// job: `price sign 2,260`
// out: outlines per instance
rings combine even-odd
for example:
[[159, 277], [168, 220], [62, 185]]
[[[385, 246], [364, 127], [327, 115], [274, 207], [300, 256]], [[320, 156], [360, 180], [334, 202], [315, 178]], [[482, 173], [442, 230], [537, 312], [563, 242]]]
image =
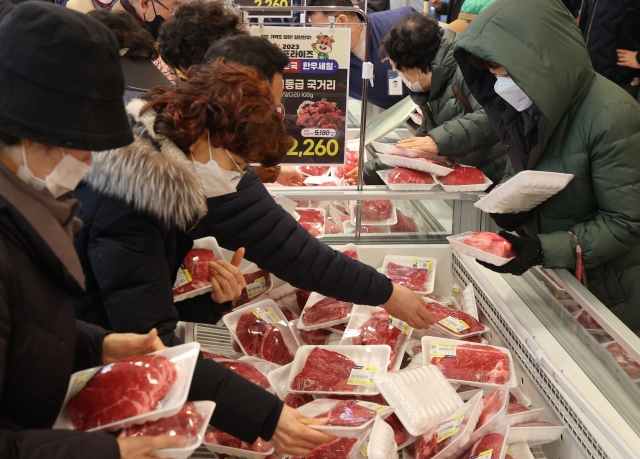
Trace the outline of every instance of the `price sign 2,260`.
[[335, 156], [338, 152], [339, 148], [338, 141], [334, 139], [329, 139], [325, 144], [325, 139], [313, 139], [309, 138], [304, 140], [302, 148], [298, 150], [300, 143], [293, 137], [294, 144], [287, 154], [287, 155], [300, 157], [305, 156], [323, 156], [326, 154], [329, 156]]
[[288, 1], [289, 0], [254, 0], [254, 4], [259, 7], [264, 6], [270, 7], [289, 6]]

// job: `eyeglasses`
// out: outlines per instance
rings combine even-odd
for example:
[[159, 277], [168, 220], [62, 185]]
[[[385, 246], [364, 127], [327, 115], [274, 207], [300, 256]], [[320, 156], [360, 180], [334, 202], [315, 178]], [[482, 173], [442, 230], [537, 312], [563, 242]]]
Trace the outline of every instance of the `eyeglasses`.
[[167, 10], [173, 12], [179, 6], [180, 2], [181, 1], [174, 1], [170, 3], [169, 4], [170, 7], [167, 6], [160, 1], [158, 0], [152, 0], [154, 1]]
[[229, 157], [233, 162], [238, 170], [242, 177], [243, 176], [245, 175], [246, 171], [242, 169], [231, 155], [225, 147], [225, 152], [227, 153]]

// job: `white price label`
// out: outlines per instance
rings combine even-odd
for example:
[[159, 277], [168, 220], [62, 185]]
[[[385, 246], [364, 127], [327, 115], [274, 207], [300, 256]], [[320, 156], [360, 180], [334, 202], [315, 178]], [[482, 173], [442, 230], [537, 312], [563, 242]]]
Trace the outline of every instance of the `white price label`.
[[373, 378], [374, 375], [380, 372], [380, 367], [374, 366], [354, 366], [351, 371], [347, 384], [350, 385], [357, 385], [372, 386], [374, 385]]
[[379, 412], [387, 408], [387, 406], [376, 404], [376, 403], [359, 400], [355, 400], [354, 403], [355, 403], [376, 412]]
[[174, 284], [173, 289], [175, 289], [192, 282], [192, 280], [191, 276], [189, 272], [184, 265], [182, 265], [177, 274], [176, 280]]
[[493, 451], [493, 449], [489, 449], [491, 450], [484, 451], [476, 455], [470, 457], [469, 459], [491, 459]]
[[431, 358], [456, 358], [457, 354], [456, 350], [456, 346], [457, 345], [453, 344], [431, 343]]
[[253, 312], [254, 316], [266, 323], [280, 323], [281, 321], [272, 308], [266, 308], [268, 309], [258, 310]]
[[309, 137], [330, 138], [334, 138], [336, 135], [336, 129], [326, 129], [310, 128], [306, 128], [301, 131], [302, 137]]
[[266, 277], [264, 276], [249, 282], [246, 285], [247, 293], [249, 298], [253, 298], [258, 296], [263, 293], [267, 290], [267, 286]]
[[440, 324], [449, 329], [455, 333], [460, 333], [470, 328], [468, 324], [462, 320], [457, 318], [454, 314], [439, 321]]
[[442, 423], [439, 428], [438, 433], [437, 442], [439, 443], [450, 437], [455, 434], [459, 431], [465, 417], [464, 414], [448, 421]]
[[415, 268], [431, 270], [433, 269], [433, 260], [423, 259], [415, 259], [413, 262], [412, 266], [415, 270]]
[[409, 328], [408, 324], [390, 315], [389, 318], [388, 323], [397, 328], [404, 334], [408, 334]]

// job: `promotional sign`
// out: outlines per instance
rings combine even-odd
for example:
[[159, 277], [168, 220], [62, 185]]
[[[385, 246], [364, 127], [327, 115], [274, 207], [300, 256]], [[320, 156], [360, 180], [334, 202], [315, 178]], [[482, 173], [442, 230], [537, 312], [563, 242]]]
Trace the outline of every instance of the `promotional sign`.
[[[265, 8], [274, 7], [284, 7], [291, 6], [294, 0], [231, 0], [233, 6], [265, 7]], [[294, 14], [290, 11], [286, 12], [260, 11], [262, 12], [250, 12], [247, 14], [251, 17], [260, 16], [268, 18], [292, 18]]]
[[265, 37], [290, 57], [290, 65], [284, 70], [282, 104], [285, 109], [285, 123], [287, 130], [293, 141], [293, 145], [283, 160], [281, 164], [295, 164], [340, 165], [345, 163], [346, 125], [350, 55], [350, 28], [282, 27], [258, 26], [252, 28], [252, 34]]

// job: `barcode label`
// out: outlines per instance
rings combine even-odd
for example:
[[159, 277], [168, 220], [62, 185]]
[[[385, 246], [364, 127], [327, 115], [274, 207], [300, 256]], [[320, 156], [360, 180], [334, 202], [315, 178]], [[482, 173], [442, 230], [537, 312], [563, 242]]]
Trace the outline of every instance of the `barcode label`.
[[175, 289], [192, 282], [192, 278], [188, 270], [184, 264], [182, 264], [177, 274], [176, 280], [174, 284], [173, 289]]
[[432, 260], [424, 259], [415, 259], [413, 262], [412, 267], [415, 268], [431, 270], [433, 269], [433, 262]]
[[253, 312], [254, 316], [266, 323], [277, 323], [281, 322], [281, 321], [271, 307], [266, 309], [258, 310]]
[[266, 277], [264, 276], [247, 283], [246, 286], [247, 294], [249, 298], [253, 298], [259, 296], [267, 290], [267, 286]]
[[355, 403], [376, 412], [379, 412], [387, 408], [387, 406], [376, 404], [376, 403], [359, 400], [355, 400], [354, 403]]
[[470, 328], [468, 324], [462, 320], [457, 318], [454, 314], [439, 321], [440, 325], [441, 324], [455, 333], [460, 333]]
[[441, 424], [438, 433], [437, 442], [439, 443], [455, 434], [459, 431], [465, 416], [464, 414], [445, 422]]
[[399, 329], [402, 333], [407, 334], [408, 334], [409, 328], [408, 324], [392, 316], [389, 316], [389, 318], [388, 323], [392, 325], [394, 327]]
[[354, 366], [351, 371], [348, 381], [348, 385], [355, 385], [372, 386], [374, 385], [373, 378], [374, 375], [380, 372], [380, 368], [376, 366]]
[[457, 354], [456, 350], [456, 346], [457, 345], [453, 344], [431, 343], [431, 358], [456, 358]]

